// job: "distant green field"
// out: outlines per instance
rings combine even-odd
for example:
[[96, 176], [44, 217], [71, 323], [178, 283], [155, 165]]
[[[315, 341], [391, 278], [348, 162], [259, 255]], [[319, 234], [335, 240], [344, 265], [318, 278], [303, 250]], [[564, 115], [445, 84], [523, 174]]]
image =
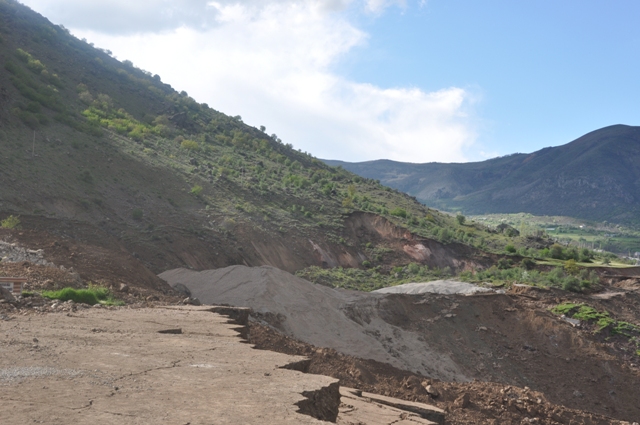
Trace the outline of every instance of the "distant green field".
[[494, 214], [471, 217], [472, 219], [491, 226], [496, 226], [502, 223], [510, 224], [524, 235], [542, 231], [559, 242], [565, 244], [570, 243], [581, 248], [588, 248], [594, 250], [602, 250], [615, 253], [624, 256], [628, 256], [640, 251], [640, 229], [628, 226], [621, 226], [613, 223], [588, 221], [569, 217], [553, 216], [536, 216], [524, 213], [517, 214]]

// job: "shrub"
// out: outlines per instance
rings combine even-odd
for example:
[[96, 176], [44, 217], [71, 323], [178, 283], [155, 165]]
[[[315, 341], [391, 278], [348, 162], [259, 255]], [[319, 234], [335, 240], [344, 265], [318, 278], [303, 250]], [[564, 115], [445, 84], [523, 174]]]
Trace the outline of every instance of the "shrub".
[[0, 222], [0, 227], [7, 229], [12, 229], [16, 228], [20, 225], [20, 221], [18, 217], [11, 215], [10, 216]]
[[509, 269], [511, 266], [511, 260], [504, 258], [502, 258], [498, 260], [497, 264], [497, 268], [502, 270]]
[[570, 259], [565, 262], [564, 267], [565, 272], [571, 275], [576, 275], [579, 273], [580, 269], [575, 260], [574, 259]]
[[420, 267], [419, 264], [415, 263], [410, 263], [407, 267], [408, 271], [412, 274], [416, 274], [420, 271]]
[[531, 270], [535, 267], [535, 263], [532, 259], [528, 258], [524, 258], [521, 262], [521, 266], [525, 269], [527, 270]]
[[456, 217], [458, 224], [463, 225], [464, 225], [465, 221], [466, 221], [466, 217], [464, 215], [460, 214], [459, 213]]
[[582, 286], [580, 280], [574, 276], [568, 276], [562, 280], [562, 289], [567, 291], [576, 292], [580, 292], [582, 288]]
[[512, 245], [510, 244], [505, 246], [505, 251], [512, 254], [516, 253], [516, 248]]
[[185, 140], [181, 142], [181, 148], [191, 151], [196, 151], [200, 149], [199, 145], [197, 142], [190, 140]]
[[190, 193], [196, 196], [198, 196], [202, 193], [203, 189], [203, 187], [199, 185], [196, 185], [191, 188]]
[[82, 181], [86, 183], [93, 183], [94, 178], [93, 177], [93, 176], [89, 170], [84, 170], [84, 171], [80, 173], [79, 178]]
[[564, 255], [562, 246], [558, 244], [554, 244], [551, 248], [549, 253], [551, 257], [551, 258], [558, 259], [563, 259]]
[[407, 217], [407, 213], [406, 210], [403, 209], [398, 207], [391, 210], [389, 212], [390, 215], [400, 217], [405, 218]]
[[82, 91], [78, 96], [79, 100], [83, 103], [87, 105], [89, 105], [93, 103], [94, 101], [94, 99], [92, 95], [87, 91]]

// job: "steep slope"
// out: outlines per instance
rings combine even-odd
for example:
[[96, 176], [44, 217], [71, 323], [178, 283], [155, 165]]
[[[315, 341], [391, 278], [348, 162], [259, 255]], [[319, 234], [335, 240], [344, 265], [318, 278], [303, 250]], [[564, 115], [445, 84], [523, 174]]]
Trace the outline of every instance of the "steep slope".
[[591, 132], [566, 145], [548, 148], [529, 154], [517, 154], [476, 163], [454, 164], [411, 164], [388, 161], [375, 161], [353, 164], [334, 161], [325, 161], [369, 178], [378, 179], [383, 183], [415, 196], [421, 201], [440, 208], [459, 210], [469, 214], [529, 212], [540, 215], [563, 215], [595, 220], [606, 220], [622, 222], [637, 222], [640, 209], [640, 127], [616, 125]]
[[[363, 220], [390, 229], [399, 234], [417, 234], [427, 238], [473, 244], [480, 239], [505, 245], [481, 227], [461, 229], [453, 218], [424, 207], [413, 198], [342, 170], [337, 170], [283, 142], [277, 136], [244, 124], [240, 117], [229, 117], [162, 83], [160, 77], [110, 57], [110, 53], [71, 36], [65, 28], [57, 26], [14, 0], [0, 0], [0, 203], [0, 221], [11, 215], [18, 216], [25, 230], [48, 233], [53, 240], [70, 238], [86, 248], [117, 250], [136, 258], [155, 273], [174, 267], [205, 269], [237, 264], [270, 265], [293, 271], [312, 265], [357, 267], [365, 261], [373, 261], [370, 233], [360, 231]], [[398, 252], [388, 261], [404, 264], [415, 260], [399, 245], [388, 248], [380, 230], [373, 237], [383, 248]], [[463, 252], [465, 256], [481, 255], [480, 251], [470, 247]]]

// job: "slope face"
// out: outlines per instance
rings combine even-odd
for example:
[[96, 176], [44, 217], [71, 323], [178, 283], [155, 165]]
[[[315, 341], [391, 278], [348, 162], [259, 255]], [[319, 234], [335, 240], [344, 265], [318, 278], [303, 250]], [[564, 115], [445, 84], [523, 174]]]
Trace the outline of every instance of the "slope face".
[[540, 215], [563, 215], [595, 220], [605, 220], [623, 222], [637, 222], [640, 209], [640, 127], [615, 125], [592, 132], [566, 145], [544, 149], [530, 154], [517, 154], [476, 163], [454, 164], [409, 164], [387, 161], [376, 161], [354, 164], [326, 161], [369, 178], [373, 178], [415, 196], [421, 201], [446, 209], [457, 209], [469, 214], [529, 212]]
[[[327, 257], [338, 266], [356, 267], [369, 258], [363, 247], [367, 242], [347, 225], [356, 210], [383, 217], [390, 225], [407, 229], [424, 237], [438, 238], [444, 228], [447, 241], [487, 236], [485, 229], [477, 229], [471, 237], [455, 229], [454, 219], [425, 208], [414, 199], [342, 170], [337, 170], [258, 129], [243, 124], [241, 118], [227, 116], [162, 83], [160, 77], [134, 67], [130, 62], [121, 63], [105, 52], [75, 38], [66, 31], [13, 0], [0, 0], [0, 140], [3, 150], [0, 160], [0, 220], [11, 214], [19, 215], [25, 230], [46, 231], [57, 236], [133, 254], [155, 273], [182, 265], [202, 270], [234, 264], [269, 265], [292, 271], [312, 265], [321, 266]], [[397, 261], [411, 262], [411, 258], [400, 251]]]
[[[419, 340], [418, 336], [388, 324], [379, 315], [375, 307], [384, 300], [385, 295], [338, 290], [314, 284], [283, 271], [270, 267], [249, 268], [244, 266], [233, 266], [222, 269], [197, 272], [183, 269], [171, 270], [158, 275], [172, 286], [182, 282], [192, 294], [206, 304], [225, 304], [251, 308], [255, 316], [273, 325], [288, 335], [319, 347], [329, 347], [348, 354], [391, 364], [402, 369], [417, 370], [421, 373], [447, 380], [469, 380], [469, 376], [443, 353]], [[363, 315], [354, 321], [353, 315]]]
[[[585, 303], [599, 311], [609, 311], [613, 317], [632, 323], [638, 323], [640, 294], [633, 289], [605, 299], [598, 296], [577, 295], [561, 291], [515, 285], [507, 294], [462, 295], [357, 293], [321, 287], [271, 267], [252, 268], [233, 266], [226, 269], [198, 272], [183, 269], [165, 272], [160, 276], [172, 285], [183, 283], [204, 303], [219, 303], [252, 308], [254, 316], [291, 337], [314, 346], [334, 349], [343, 354], [381, 362], [434, 379], [462, 382], [476, 380], [526, 387], [544, 392], [551, 402], [627, 420], [640, 416], [637, 395], [640, 390], [640, 371], [637, 366], [637, 357], [621, 344], [623, 340], [605, 331], [597, 332], [585, 322], [576, 328], [551, 311], [560, 302]], [[372, 386], [378, 385], [371, 375], [362, 370], [349, 375], [350, 379], [358, 376]], [[326, 350], [310, 350], [306, 355], [326, 357]], [[273, 345], [281, 350], [285, 344], [281, 342]]]

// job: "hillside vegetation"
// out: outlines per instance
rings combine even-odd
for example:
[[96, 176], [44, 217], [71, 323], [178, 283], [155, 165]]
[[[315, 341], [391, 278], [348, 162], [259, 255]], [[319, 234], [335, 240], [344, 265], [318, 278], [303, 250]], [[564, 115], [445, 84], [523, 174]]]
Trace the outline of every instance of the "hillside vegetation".
[[476, 163], [452, 164], [437, 163], [413, 164], [384, 160], [359, 163], [346, 163], [338, 161], [325, 161], [332, 165], [340, 165], [345, 169], [366, 177], [380, 180], [384, 184], [401, 190], [434, 207], [474, 215], [494, 213], [516, 213], [523, 212], [539, 215], [568, 216], [597, 221], [607, 221], [640, 225], [640, 127], [615, 125], [591, 132], [566, 145], [546, 148], [530, 154], [515, 154]]
[[[0, 143], [0, 219], [18, 218], [24, 229], [40, 229], [100, 246], [114, 240], [156, 273], [178, 265], [202, 269], [237, 264], [270, 264], [293, 272], [308, 266], [389, 267], [413, 261], [400, 243], [390, 247], [382, 233], [391, 231], [399, 242], [404, 232], [415, 235], [414, 244], [422, 237], [446, 245], [452, 243], [470, 247], [460, 255], [485, 257], [484, 251], [501, 251], [511, 238], [474, 223], [465, 223], [420, 204], [417, 200], [373, 181], [330, 166], [280, 140], [276, 135], [244, 124], [240, 116], [230, 117], [163, 83], [158, 75], [136, 68], [130, 61], [119, 62], [107, 51], [93, 46], [13, 0], [0, 0]], [[361, 229], [379, 226], [368, 233]]]
[[[79, 39], [13, 0], [0, 0], [0, 94], [2, 98], [0, 121], [0, 221], [2, 228], [33, 232], [24, 237], [35, 241], [34, 231], [54, 235], [41, 240], [69, 239], [85, 250], [95, 247], [85, 260], [67, 246], [54, 245], [57, 259], [78, 268], [85, 264], [85, 274], [118, 262], [122, 271], [118, 276], [134, 273], [152, 283], [149, 271], [156, 273], [175, 267], [206, 269], [242, 264], [251, 266], [270, 265], [299, 274], [319, 283], [367, 290], [417, 279], [427, 280], [456, 276], [469, 281], [515, 282], [561, 286], [570, 277], [561, 270], [550, 278], [526, 271], [540, 263], [562, 268], [565, 261], [592, 262], [593, 253], [551, 255], [552, 239], [540, 230], [521, 232], [509, 225], [494, 226], [429, 209], [415, 198], [340, 168], [332, 167], [261, 129], [244, 124], [240, 116], [230, 117], [163, 83], [158, 75], [136, 68], [130, 61], [119, 62], [107, 52]], [[592, 276], [586, 273], [572, 289], [591, 287]], [[123, 252], [135, 261], [121, 260]]]

